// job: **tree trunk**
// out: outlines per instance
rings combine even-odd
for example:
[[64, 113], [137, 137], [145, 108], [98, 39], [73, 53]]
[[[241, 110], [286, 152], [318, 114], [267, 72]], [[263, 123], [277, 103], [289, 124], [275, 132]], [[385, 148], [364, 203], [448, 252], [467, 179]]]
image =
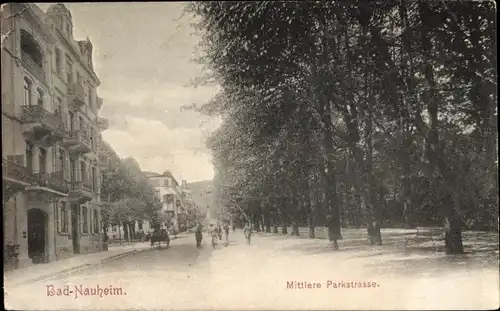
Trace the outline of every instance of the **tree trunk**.
[[312, 239], [316, 238], [315, 237], [315, 229], [314, 224], [313, 213], [309, 213], [308, 218], [308, 237]]
[[124, 238], [126, 242], [129, 242], [130, 241], [129, 230], [129, 225], [127, 220], [125, 223], [124, 221]]
[[281, 218], [282, 230], [282, 234], [286, 234], [288, 233], [287, 226], [287, 218], [285, 212], [286, 203], [286, 199], [284, 198], [282, 198], [282, 206], [280, 218]]
[[444, 203], [449, 207], [445, 207], [445, 217], [444, 221], [445, 237], [445, 248], [446, 254], [460, 254], [464, 252], [461, 230], [461, 226], [462, 224], [457, 212], [456, 211], [456, 206], [453, 199], [449, 195], [447, 199]]
[[122, 239], [121, 228], [122, 224], [121, 221], [118, 225], [119, 237], [119, 242], [121, 246], [122, 243]]
[[270, 233], [271, 231], [271, 218], [269, 214], [267, 218], [266, 216], [265, 223], [266, 226], [265, 231], [266, 233]]
[[292, 221], [292, 232], [291, 234], [295, 236], [299, 236], [300, 235], [299, 231], [299, 227], [297, 225], [296, 221]]
[[353, 190], [354, 204], [353, 219], [355, 228], [360, 229], [363, 222], [363, 215], [362, 217], [363, 212], [362, 212], [364, 209], [362, 205], [362, 199], [360, 195], [356, 186], [355, 186]]
[[[429, 88], [427, 95], [427, 109], [430, 121], [430, 129], [427, 135], [427, 150], [426, 154], [432, 172], [441, 173], [442, 179], [435, 174], [433, 175], [437, 183], [441, 185], [440, 189], [443, 193], [446, 199], [444, 203], [445, 227], [445, 241], [447, 254], [456, 254], [463, 253], [463, 247], [461, 231], [461, 224], [455, 203], [451, 193], [446, 184], [450, 180], [446, 168], [446, 164], [444, 160], [439, 147], [438, 124], [438, 117], [439, 107], [438, 102], [439, 98], [436, 92], [436, 86], [433, 63], [429, 56], [433, 48], [432, 43], [429, 38], [430, 27], [428, 23], [423, 23], [421, 38], [424, 61], [424, 76]], [[429, 3], [421, 2], [419, 5], [419, 15], [422, 22], [431, 16], [437, 18], [429, 7]]]
[[[382, 239], [380, 229], [380, 219], [379, 206], [377, 206], [373, 174], [373, 148], [372, 139], [373, 121], [373, 117], [371, 109], [368, 109], [368, 114], [365, 129], [366, 160], [365, 175], [367, 180], [364, 186], [368, 185], [367, 193], [368, 205], [368, 209], [371, 220], [368, 227], [368, 232], [370, 245], [382, 245]], [[368, 79], [366, 79], [366, 83], [368, 86]]]
[[287, 228], [287, 224], [286, 221], [282, 221], [282, 234], [286, 235], [288, 232]]
[[[332, 218], [333, 233], [335, 242], [342, 239], [341, 229], [340, 214], [337, 191], [336, 172], [334, 160], [328, 156], [325, 164], [327, 172], [323, 174], [326, 179], [325, 190], [326, 200], [329, 206], [329, 213]], [[325, 146], [325, 150], [328, 155], [334, 154], [333, 145], [333, 135], [331, 127], [331, 109], [329, 103], [324, 103], [323, 115], [324, 131], [324, 137], [323, 142]]]
[[254, 227], [256, 232], [261, 232], [260, 227], [259, 217], [256, 215], [254, 215], [253, 220], [253, 227]]

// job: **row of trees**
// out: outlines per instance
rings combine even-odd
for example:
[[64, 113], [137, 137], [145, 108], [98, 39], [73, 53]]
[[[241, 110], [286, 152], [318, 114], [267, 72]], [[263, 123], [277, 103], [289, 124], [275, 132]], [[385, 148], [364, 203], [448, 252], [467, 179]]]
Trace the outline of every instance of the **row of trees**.
[[103, 231], [106, 235], [107, 228], [111, 225], [123, 226], [125, 240], [129, 239], [135, 235], [135, 221], [149, 220], [150, 224], [154, 227], [163, 221], [167, 221], [161, 213], [159, 212], [162, 206], [154, 191], [154, 188], [148, 183], [147, 179], [141, 171], [137, 162], [131, 158], [120, 160], [109, 145], [103, 142], [100, 151], [108, 157], [109, 163], [108, 167], [102, 171], [101, 196], [102, 206], [101, 211]]
[[[161, 223], [166, 223], [170, 225], [173, 215], [162, 211], [162, 203], [156, 194], [153, 186], [149, 183], [147, 178], [141, 170], [139, 164], [132, 158], [120, 159], [113, 150], [106, 142], [102, 142], [100, 149], [100, 153], [106, 156], [108, 160], [108, 166], [102, 171], [101, 196], [102, 205], [101, 212], [104, 231], [111, 225], [123, 226], [125, 240], [128, 240], [136, 235], [135, 228], [135, 222], [138, 221], [148, 220], [152, 228], [159, 228]], [[178, 221], [181, 226], [194, 225], [203, 216], [197, 207], [195, 203], [188, 199], [183, 194], [181, 200], [176, 201], [172, 194], [172, 200], [176, 205], [180, 203], [180, 212], [178, 216]]]
[[205, 114], [223, 116], [224, 122], [209, 140], [217, 170], [220, 193], [230, 214], [243, 214], [269, 232], [272, 225], [281, 225], [285, 234], [292, 225], [292, 234], [298, 234], [297, 226], [307, 221], [313, 238], [315, 225], [323, 225], [327, 215], [331, 215], [336, 239], [342, 239], [341, 226], [367, 227], [370, 244], [382, 244], [381, 227], [444, 224], [446, 251], [453, 254], [464, 252], [461, 231], [464, 227], [486, 230], [498, 229], [497, 164], [496, 60], [495, 9], [493, 2], [416, 2], [394, 1], [350, 3], [342, 2], [194, 2], [187, 8], [197, 19], [196, 26], [203, 38], [201, 44], [204, 54], [199, 60], [206, 67], [207, 76], [196, 83], [217, 83], [222, 90], [213, 100], [199, 109]]

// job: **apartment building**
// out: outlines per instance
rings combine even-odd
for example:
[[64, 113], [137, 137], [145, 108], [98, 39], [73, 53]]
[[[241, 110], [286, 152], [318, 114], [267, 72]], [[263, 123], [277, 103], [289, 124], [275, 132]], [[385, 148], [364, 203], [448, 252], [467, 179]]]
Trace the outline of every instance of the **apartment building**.
[[181, 228], [179, 221], [180, 215], [182, 212], [182, 194], [180, 186], [170, 171], [166, 171], [162, 174], [150, 172], [144, 172], [145, 175], [150, 183], [155, 189], [158, 197], [162, 203], [162, 213], [166, 215], [169, 220], [170, 218], [170, 223], [162, 223], [162, 227], [169, 227], [179, 232]]
[[100, 171], [96, 154], [100, 138], [100, 131], [107, 129], [109, 123], [98, 115], [103, 102], [96, 93], [100, 82], [93, 69], [92, 56], [93, 46], [89, 39], [77, 41], [73, 38], [73, 23], [70, 11], [63, 4], [54, 4], [44, 13], [37, 5], [20, 3], [2, 4], [2, 54], [1, 58], [2, 108], [3, 205], [5, 255], [4, 264], [20, 267], [62, 259], [80, 253], [102, 251], [100, 204]]

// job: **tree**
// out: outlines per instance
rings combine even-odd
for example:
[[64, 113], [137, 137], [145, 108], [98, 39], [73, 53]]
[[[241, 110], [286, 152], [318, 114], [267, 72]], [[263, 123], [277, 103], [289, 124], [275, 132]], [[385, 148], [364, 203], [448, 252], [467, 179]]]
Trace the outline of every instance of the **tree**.
[[[234, 215], [242, 214], [258, 227], [259, 219], [274, 218], [273, 222], [281, 222], [284, 234], [292, 223], [292, 234], [298, 234], [297, 224], [307, 219], [312, 238], [314, 223], [332, 215], [335, 240], [341, 239], [341, 223], [365, 224], [367, 230], [369, 244], [382, 244], [381, 228], [383, 224], [400, 223], [409, 226], [430, 224], [439, 219], [445, 224], [447, 253], [454, 254], [463, 252], [461, 232], [464, 222], [474, 219], [474, 223], [485, 222], [498, 212], [497, 181], [494, 147], [496, 143], [493, 131], [496, 125], [496, 73], [492, 65], [496, 64], [494, 7], [487, 3], [439, 2], [428, 3], [378, 2], [351, 4], [336, 2], [260, 2], [203, 2], [190, 4], [188, 10], [198, 16], [204, 54], [200, 60], [211, 74], [210, 81], [217, 80], [222, 92], [198, 111], [224, 117], [223, 125], [207, 142], [213, 152], [221, 193]], [[461, 173], [475, 181], [473, 185], [460, 178]], [[482, 227], [498, 228], [493, 222]]]

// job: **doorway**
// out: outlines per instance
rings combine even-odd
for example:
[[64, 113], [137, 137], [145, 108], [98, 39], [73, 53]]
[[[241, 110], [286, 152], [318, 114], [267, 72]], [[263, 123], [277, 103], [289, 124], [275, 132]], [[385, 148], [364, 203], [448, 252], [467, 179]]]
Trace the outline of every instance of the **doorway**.
[[46, 213], [39, 209], [36, 208], [28, 210], [27, 214], [28, 228], [28, 255], [32, 260], [33, 264], [43, 263], [47, 262], [46, 250], [47, 246], [46, 244], [47, 240], [47, 222], [48, 218]]
[[71, 217], [72, 223], [71, 221], [72, 227], [72, 236], [73, 252], [74, 254], [78, 254], [80, 253], [80, 249], [79, 222], [79, 205], [77, 204], [71, 204]]

